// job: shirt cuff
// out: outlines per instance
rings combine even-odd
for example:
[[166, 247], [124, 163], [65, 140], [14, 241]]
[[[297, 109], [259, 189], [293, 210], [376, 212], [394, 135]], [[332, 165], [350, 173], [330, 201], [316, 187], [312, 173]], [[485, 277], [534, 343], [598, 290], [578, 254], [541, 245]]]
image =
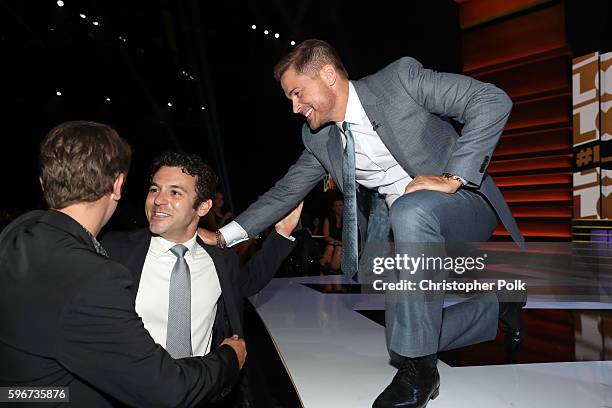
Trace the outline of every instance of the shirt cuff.
[[245, 241], [249, 239], [247, 232], [235, 221], [233, 221], [219, 229], [221, 230], [218, 231], [222, 234], [227, 246], [230, 247], [239, 243]]
[[287, 236], [281, 233], [275, 229], [276, 233], [285, 238], [286, 239], [287, 239], [293, 242], [296, 240], [295, 237], [291, 236], [292, 235], [288, 236]]

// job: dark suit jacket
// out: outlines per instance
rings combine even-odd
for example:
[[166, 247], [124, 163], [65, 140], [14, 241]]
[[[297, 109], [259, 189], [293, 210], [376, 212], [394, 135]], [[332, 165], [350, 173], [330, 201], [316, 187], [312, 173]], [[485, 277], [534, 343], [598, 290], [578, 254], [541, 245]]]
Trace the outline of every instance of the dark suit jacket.
[[191, 406], [211, 399], [232, 382], [240, 372], [235, 352], [227, 345], [215, 349], [205, 357], [174, 360], [150, 336], [134, 309], [133, 284], [132, 274], [122, 265], [96, 253], [92, 241], [80, 224], [61, 212], [50, 210], [27, 213], [10, 224], [0, 236], [0, 386], [68, 386], [72, 407], [107, 407], [122, 404], [137, 406]]
[[[241, 270], [238, 257], [232, 249], [223, 250], [213, 246], [206, 245], [198, 238], [198, 242], [207, 252], [213, 260], [220, 283], [222, 294], [217, 304], [217, 312], [213, 328], [213, 347], [217, 346], [226, 338], [234, 334], [244, 336], [242, 320], [243, 310], [242, 303], [244, 298], [259, 292], [272, 278], [280, 265], [293, 248], [295, 243], [283, 237], [275, 231], [265, 240], [263, 246]], [[110, 232], [103, 237], [102, 242], [103, 247], [108, 251], [111, 258], [121, 263], [130, 270], [135, 283], [132, 289], [134, 298], [136, 296], [145, 260], [152, 236], [148, 229], [142, 229], [131, 233], [119, 232]]]

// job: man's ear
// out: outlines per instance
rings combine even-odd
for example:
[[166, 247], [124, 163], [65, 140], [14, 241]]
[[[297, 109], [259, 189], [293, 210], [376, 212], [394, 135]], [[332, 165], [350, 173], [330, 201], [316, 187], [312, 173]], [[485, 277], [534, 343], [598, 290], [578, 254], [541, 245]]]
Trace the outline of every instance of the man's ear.
[[115, 181], [114, 180], [113, 186], [113, 190], [111, 196], [112, 200], [119, 201], [121, 198], [121, 192], [125, 179], [125, 175], [121, 172]]
[[328, 86], [333, 86], [336, 82], [337, 78], [337, 74], [336, 70], [334, 66], [330, 64], [325, 64], [321, 69], [319, 73], [321, 77]]
[[197, 209], [197, 214], [200, 218], [204, 216], [208, 213], [212, 206], [212, 199], [207, 199], [200, 204]]

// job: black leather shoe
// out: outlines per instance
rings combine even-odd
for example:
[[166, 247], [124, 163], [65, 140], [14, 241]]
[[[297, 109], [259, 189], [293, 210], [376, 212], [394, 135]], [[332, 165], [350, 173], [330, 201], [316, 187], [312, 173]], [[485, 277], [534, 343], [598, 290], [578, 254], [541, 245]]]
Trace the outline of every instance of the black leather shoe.
[[499, 302], [499, 327], [504, 333], [504, 349], [506, 362], [511, 362], [513, 355], [527, 338], [527, 333], [524, 327], [522, 318], [523, 308], [526, 304], [527, 298], [527, 291], [496, 291]]
[[435, 355], [416, 358], [405, 358], [392, 381], [378, 397], [373, 404], [373, 408], [425, 408], [430, 399], [435, 399], [439, 394], [440, 377], [436, 366], [437, 360]]

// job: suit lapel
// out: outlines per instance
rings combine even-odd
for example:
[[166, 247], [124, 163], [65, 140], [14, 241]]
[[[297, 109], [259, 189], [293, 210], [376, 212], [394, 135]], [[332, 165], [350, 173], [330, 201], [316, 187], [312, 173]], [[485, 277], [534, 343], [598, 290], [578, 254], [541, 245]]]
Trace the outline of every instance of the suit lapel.
[[136, 295], [138, 289], [146, 257], [151, 241], [151, 235], [148, 229], [142, 229], [129, 235], [129, 239], [131, 243], [129, 250], [123, 263], [133, 275], [134, 283], [133, 291]]
[[[231, 279], [231, 272], [226, 261], [226, 256], [221, 249], [205, 245], [198, 236], [197, 240], [200, 245], [212, 258], [219, 281], [222, 294], [222, 298], [229, 323], [233, 334], [244, 335], [241, 324], [239, 311], [236, 305], [238, 305]], [[219, 313], [219, 307], [216, 312]]]
[[365, 111], [373, 126], [376, 132], [387, 148], [391, 151], [390, 146], [395, 144], [395, 139], [393, 131], [389, 125], [385, 113], [384, 113], [386, 108], [382, 105], [378, 104], [374, 105], [367, 105], [363, 105]]
[[353, 84], [358, 95], [361, 103], [373, 127], [385, 146], [403, 168], [410, 173], [410, 168], [407, 162], [402, 156], [398, 156], [402, 151], [398, 143], [398, 139], [395, 134], [389, 122], [385, 112], [393, 109], [393, 106], [375, 95], [363, 80], [358, 81], [354, 81]]

